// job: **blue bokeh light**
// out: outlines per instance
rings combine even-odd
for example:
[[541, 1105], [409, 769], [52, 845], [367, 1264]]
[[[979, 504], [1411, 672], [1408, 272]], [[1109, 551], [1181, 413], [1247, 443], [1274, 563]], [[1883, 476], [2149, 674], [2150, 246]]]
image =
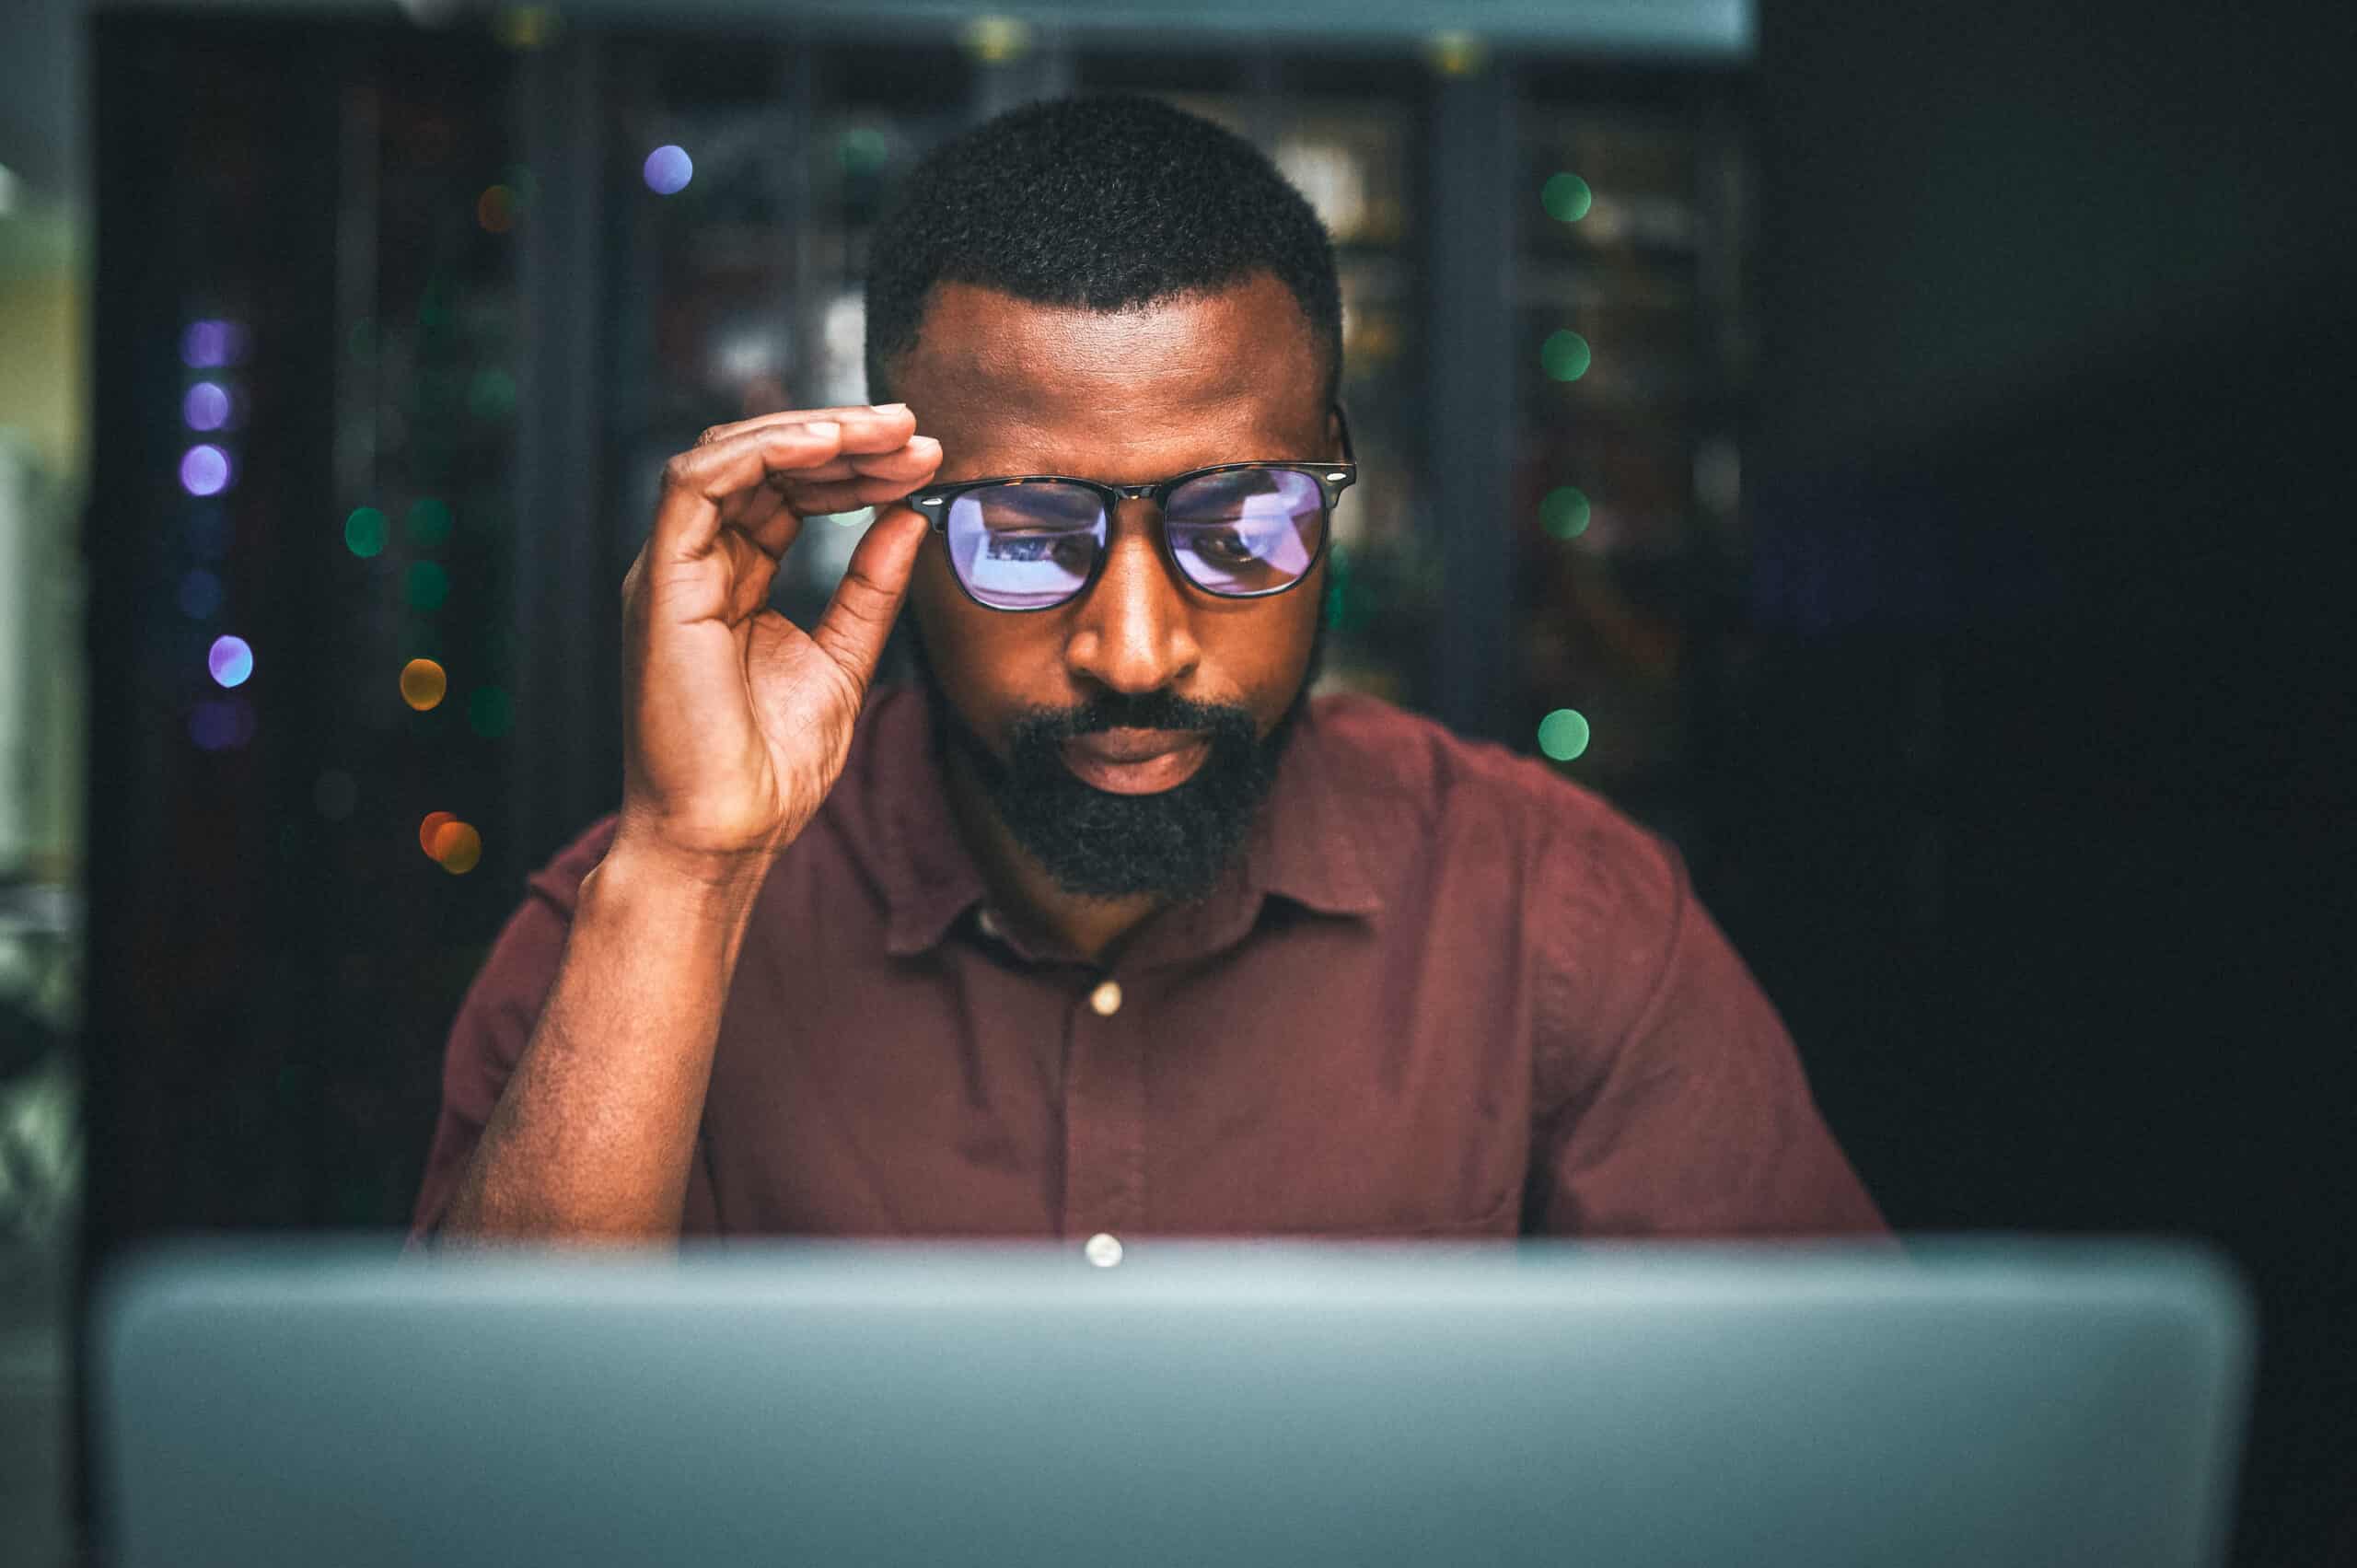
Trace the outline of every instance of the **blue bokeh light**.
[[243, 358], [245, 350], [245, 331], [238, 322], [220, 319], [201, 319], [190, 323], [183, 332], [180, 345], [183, 363], [192, 369], [210, 369], [235, 364]]
[[214, 751], [240, 746], [251, 738], [256, 726], [252, 707], [239, 697], [202, 700], [195, 704], [190, 717], [189, 729], [192, 740], [202, 749]]
[[643, 167], [643, 177], [649, 189], [660, 195], [675, 194], [690, 183], [693, 173], [692, 160], [682, 148], [675, 145], [667, 145], [656, 148], [647, 156]]
[[231, 475], [231, 467], [227, 454], [222, 448], [207, 444], [201, 444], [190, 448], [184, 455], [180, 466], [180, 481], [190, 494], [206, 496], [217, 494], [227, 487]]
[[231, 410], [231, 401], [227, 389], [210, 380], [197, 382], [188, 389], [183, 401], [184, 421], [190, 428], [202, 432], [220, 430], [228, 421]]
[[208, 669], [215, 679], [224, 688], [234, 688], [245, 682], [253, 673], [254, 658], [250, 645], [241, 637], [224, 634], [213, 643], [208, 654]]

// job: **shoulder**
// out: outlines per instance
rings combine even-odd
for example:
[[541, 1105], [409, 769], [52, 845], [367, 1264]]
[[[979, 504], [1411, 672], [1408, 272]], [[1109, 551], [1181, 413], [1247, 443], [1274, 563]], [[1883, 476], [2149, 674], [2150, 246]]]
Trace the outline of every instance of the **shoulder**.
[[1648, 905], [1666, 915], [1680, 895], [1685, 872], [1668, 843], [1627, 818], [1600, 795], [1563, 775], [1555, 766], [1490, 742], [1468, 740], [1434, 721], [1367, 696], [1338, 693], [1314, 700], [1305, 725], [1319, 784], [1366, 853], [1378, 861], [1433, 852], [1492, 861], [1514, 881], [1593, 914]]

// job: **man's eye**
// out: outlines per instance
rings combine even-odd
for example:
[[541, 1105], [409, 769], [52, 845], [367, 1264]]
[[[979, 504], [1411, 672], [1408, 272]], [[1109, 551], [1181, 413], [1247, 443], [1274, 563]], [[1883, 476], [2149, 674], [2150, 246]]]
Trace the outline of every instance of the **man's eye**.
[[1257, 561], [1260, 556], [1254, 540], [1234, 528], [1192, 531], [1181, 540], [1181, 547], [1212, 563], [1224, 565], [1239, 565]]

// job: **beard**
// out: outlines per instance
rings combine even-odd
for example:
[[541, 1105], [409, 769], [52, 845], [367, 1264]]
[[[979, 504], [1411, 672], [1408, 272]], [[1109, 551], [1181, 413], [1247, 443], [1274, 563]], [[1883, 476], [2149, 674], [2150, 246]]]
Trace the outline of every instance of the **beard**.
[[[1304, 678], [1279, 720], [1263, 738], [1250, 711], [1241, 705], [1198, 703], [1164, 691], [1128, 695], [1107, 691], [1071, 707], [1026, 709], [1006, 727], [1003, 753], [990, 747], [955, 709], [935, 674], [912, 614], [904, 618], [911, 665], [928, 705], [939, 755], [962, 754], [971, 766], [990, 806], [1018, 844], [1067, 895], [1104, 900], [1151, 894], [1181, 903], [1207, 896], [1238, 858], [1276, 774], [1321, 662], [1326, 636], [1322, 615]], [[1167, 790], [1144, 795], [1118, 795], [1096, 789], [1073, 773], [1063, 760], [1063, 744], [1074, 737], [1125, 727], [1201, 732], [1209, 743], [1205, 760], [1190, 778]]]

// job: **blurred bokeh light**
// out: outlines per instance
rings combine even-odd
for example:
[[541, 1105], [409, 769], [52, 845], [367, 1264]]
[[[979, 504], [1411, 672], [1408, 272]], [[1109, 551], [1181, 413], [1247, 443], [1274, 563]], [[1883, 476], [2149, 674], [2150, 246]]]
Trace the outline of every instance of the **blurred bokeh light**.
[[362, 506], [352, 511], [347, 517], [344, 528], [345, 546], [356, 556], [369, 558], [380, 553], [386, 542], [387, 522], [383, 513], [375, 507]]
[[180, 466], [180, 478], [183, 488], [192, 495], [207, 496], [218, 494], [226, 488], [231, 477], [231, 465], [227, 455], [220, 447], [208, 444], [199, 444], [185, 452]]
[[242, 684], [251, 676], [254, 668], [254, 657], [250, 645], [241, 637], [225, 634], [215, 639], [208, 652], [207, 668], [214, 679], [224, 688], [233, 688]]
[[644, 160], [642, 172], [645, 183], [650, 190], [660, 195], [672, 195], [686, 188], [693, 176], [693, 164], [689, 155], [677, 145], [667, 145], [654, 149]]
[[183, 400], [183, 419], [190, 428], [202, 432], [218, 431], [226, 424], [230, 413], [231, 401], [227, 390], [220, 384], [211, 381], [199, 381], [190, 388]]
[[1566, 171], [1556, 173], [1548, 180], [1541, 191], [1542, 204], [1550, 215], [1562, 222], [1575, 222], [1586, 215], [1593, 203], [1593, 194], [1587, 183], [1578, 176]]
[[434, 859], [447, 871], [454, 875], [461, 875], [474, 868], [480, 860], [482, 847], [478, 830], [470, 824], [454, 819], [441, 825], [435, 834], [431, 853]]
[[443, 701], [447, 691], [447, 676], [442, 667], [434, 660], [421, 657], [409, 661], [401, 673], [400, 687], [403, 701], [412, 709], [423, 712], [434, 708]]
[[1540, 750], [1553, 761], [1569, 761], [1577, 759], [1586, 750], [1591, 738], [1590, 726], [1586, 718], [1574, 709], [1563, 708], [1548, 714], [1538, 727], [1538, 740]]
[[1552, 332], [1542, 344], [1541, 358], [1543, 366], [1548, 376], [1554, 380], [1567, 382], [1576, 380], [1586, 373], [1593, 360], [1589, 343], [1580, 334], [1566, 329]]

